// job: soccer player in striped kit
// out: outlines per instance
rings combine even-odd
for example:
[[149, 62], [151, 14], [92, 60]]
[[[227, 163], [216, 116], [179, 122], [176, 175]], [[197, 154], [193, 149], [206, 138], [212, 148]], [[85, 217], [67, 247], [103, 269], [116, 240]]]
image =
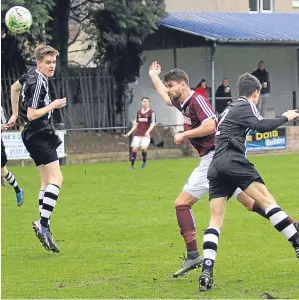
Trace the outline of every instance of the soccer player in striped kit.
[[211, 216], [209, 226], [205, 231], [203, 246], [203, 250], [204, 260], [202, 270], [202, 274], [199, 279], [200, 291], [206, 291], [212, 289], [213, 283], [213, 273], [214, 265], [217, 254], [219, 237], [223, 225], [227, 200], [231, 197], [237, 187], [239, 187], [244, 191], [262, 207], [266, 214], [266, 216], [277, 231], [281, 233], [292, 246], [296, 252], [296, 256], [299, 260], [299, 235], [298, 230], [288, 216], [278, 205], [275, 199], [269, 192], [262, 178], [251, 162], [247, 159], [246, 152], [246, 135], [251, 130], [255, 130], [261, 133], [271, 131], [285, 123], [293, 120], [299, 117], [298, 111], [292, 110], [286, 112], [278, 118], [274, 119], [264, 119], [258, 111], [256, 106], [259, 100], [260, 92], [262, 87], [258, 79], [250, 74], [246, 73], [241, 75], [238, 81], [238, 87], [239, 99], [228, 108], [224, 112], [218, 124], [216, 135], [216, 145], [214, 157], [209, 167], [208, 176], [210, 186], [209, 193]]
[[[1, 176], [13, 187], [16, 194], [17, 206], [21, 206], [23, 204], [24, 198], [24, 191], [20, 188], [14, 175], [11, 171], [8, 170], [6, 165], [7, 163], [7, 157], [4, 144], [1, 136]], [[2, 105], [1, 107], [1, 131], [5, 131], [9, 128], [5, 125], [6, 123], [6, 119], [4, 111]]]
[[11, 98], [13, 110], [13, 114], [7, 126], [13, 126], [18, 116], [18, 107], [20, 90], [22, 91], [21, 114], [25, 121], [25, 126], [22, 135], [22, 139], [25, 146], [31, 157], [34, 161], [40, 175], [41, 181], [41, 185], [39, 195], [39, 207], [40, 219], [32, 223], [33, 228], [37, 236], [45, 249], [54, 252], [61, 252], [53, 237], [49, 225], [51, 216], [56, 205], [63, 180], [57, 153], [57, 149], [61, 142], [50, 122], [53, 109], [60, 109], [66, 105], [66, 98], [56, 100], [52, 102], [50, 97], [48, 81], [48, 77], [53, 77], [56, 65], [56, 58], [59, 54], [57, 50], [49, 46], [41, 44], [35, 50], [35, 54], [37, 62], [37, 69], [31, 70], [12, 85], [11, 90]]

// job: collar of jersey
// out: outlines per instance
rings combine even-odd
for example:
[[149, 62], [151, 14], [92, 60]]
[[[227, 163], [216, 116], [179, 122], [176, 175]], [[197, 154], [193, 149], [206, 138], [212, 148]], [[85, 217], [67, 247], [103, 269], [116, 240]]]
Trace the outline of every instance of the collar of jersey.
[[142, 114], [145, 114], [149, 112], [150, 110], [150, 108], [149, 108], [144, 112], [142, 108], [140, 109], [142, 110], [140, 110]]
[[181, 102], [181, 107], [185, 107], [183, 106], [190, 100], [194, 93], [193, 89], [190, 94], [186, 100], [182, 103]]
[[36, 69], [35, 68], [35, 72], [39, 74], [43, 79], [47, 81], [48, 80], [46, 76], [45, 78], [45, 75], [44, 75]]
[[248, 100], [247, 99], [243, 97], [239, 97], [238, 100], [239, 101], [243, 101], [248, 102]]

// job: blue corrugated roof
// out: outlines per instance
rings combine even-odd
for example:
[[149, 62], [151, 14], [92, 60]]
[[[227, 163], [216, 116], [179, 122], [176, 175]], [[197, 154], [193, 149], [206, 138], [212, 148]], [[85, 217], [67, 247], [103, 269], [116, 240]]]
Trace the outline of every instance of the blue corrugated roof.
[[196, 35], [204, 37], [208, 39], [223, 43], [251, 43], [253, 42], [287, 44], [292, 43], [299, 44], [299, 13], [236, 13], [214, 12], [184, 11], [182, 12], [173, 12], [168, 14], [168, 16], [158, 22], [159, 25]]

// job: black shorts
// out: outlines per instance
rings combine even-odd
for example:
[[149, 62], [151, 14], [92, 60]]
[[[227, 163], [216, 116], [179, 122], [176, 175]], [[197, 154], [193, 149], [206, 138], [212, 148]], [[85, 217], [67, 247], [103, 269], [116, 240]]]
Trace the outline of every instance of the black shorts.
[[7, 156], [5, 151], [5, 147], [3, 142], [1, 138], [1, 168], [5, 167], [7, 163]]
[[41, 165], [45, 165], [58, 160], [57, 149], [62, 142], [58, 136], [56, 135], [54, 130], [52, 126], [48, 126], [50, 127], [43, 128], [37, 131], [33, 131], [25, 128], [22, 133], [22, 139], [25, 146], [31, 157], [34, 161], [37, 166]]
[[244, 190], [253, 182], [256, 181], [264, 184], [264, 182], [257, 170], [255, 169], [253, 164], [246, 158], [244, 154], [234, 151], [230, 150], [226, 150], [213, 159], [209, 167], [208, 173], [209, 187], [209, 198], [210, 200], [215, 198], [224, 197], [230, 198], [238, 187]]

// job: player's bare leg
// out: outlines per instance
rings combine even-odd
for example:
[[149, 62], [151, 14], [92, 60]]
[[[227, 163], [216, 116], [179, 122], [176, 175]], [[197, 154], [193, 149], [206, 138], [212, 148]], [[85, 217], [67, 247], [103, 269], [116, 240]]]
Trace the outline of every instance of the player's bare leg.
[[[264, 209], [253, 199], [244, 192], [239, 188], [237, 188], [234, 194], [235, 198], [244, 206], [250, 211], [254, 212], [258, 214], [267, 219], [268, 219]], [[298, 223], [294, 221], [291, 217], [288, 216], [288, 220], [289, 219], [291, 223], [293, 223], [297, 230], [297, 232], [299, 228], [297, 229]]]
[[132, 149], [130, 161], [131, 161], [131, 169], [134, 169], [134, 167], [137, 155], [138, 148], [134, 147]]
[[202, 259], [198, 252], [196, 234], [195, 218], [194, 217], [191, 208], [196, 202], [198, 199], [183, 190], [175, 202], [176, 215], [179, 227], [180, 227], [180, 232], [184, 239], [186, 246], [187, 252], [187, 256], [181, 268], [177, 272], [173, 274], [173, 277], [177, 277], [181, 276], [185, 274], [189, 271], [196, 268], [200, 267], [202, 264]]
[[210, 200], [210, 205], [211, 217], [210, 221], [209, 226], [205, 231], [204, 235], [203, 248], [203, 254], [204, 260], [202, 270], [202, 274], [199, 279], [199, 285], [200, 291], [206, 291], [212, 289], [213, 283], [213, 270], [215, 261], [217, 254], [219, 236], [223, 225], [225, 213], [226, 205], [226, 198], [222, 197], [223, 198], [218, 198]]
[[277, 204], [273, 196], [269, 192], [264, 184], [257, 182], [252, 182], [245, 191], [251, 198], [255, 199], [260, 206], [264, 209], [267, 216], [271, 223], [291, 244], [295, 250], [297, 259], [299, 257], [299, 234], [294, 226], [289, 219], [287, 214], [283, 211], [281, 209]]
[[147, 148], [141, 147], [141, 149], [143, 161], [141, 168], [142, 169], [144, 169], [146, 167], [147, 155]]
[[6, 178], [5, 179], [10, 185], [10, 186], [14, 188], [16, 194], [17, 206], [21, 206], [23, 204], [24, 198], [24, 191], [19, 187], [15, 177], [14, 174], [9, 171], [5, 164], [1, 169], [1, 174], [2, 178]]

